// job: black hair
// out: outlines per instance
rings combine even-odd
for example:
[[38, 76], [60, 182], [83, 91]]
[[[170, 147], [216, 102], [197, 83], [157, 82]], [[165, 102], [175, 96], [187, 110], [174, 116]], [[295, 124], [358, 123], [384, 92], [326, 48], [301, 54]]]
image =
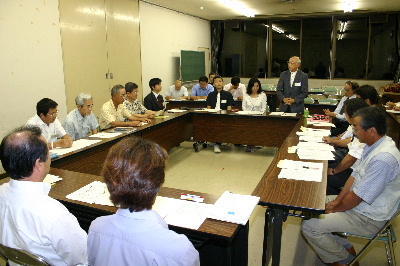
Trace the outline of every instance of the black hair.
[[58, 105], [55, 101], [48, 98], [43, 98], [37, 103], [36, 108], [37, 114], [40, 118], [40, 114], [47, 115], [50, 109], [54, 109], [58, 107]]
[[257, 92], [259, 95], [262, 92], [261, 83], [257, 78], [251, 78], [249, 81], [246, 92], [247, 92], [248, 95], [251, 95], [252, 93], [252, 89], [255, 83], [258, 83], [259, 87], [259, 88]]
[[46, 162], [48, 158], [48, 150], [47, 143], [40, 138], [42, 133], [41, 129], [36, 126], [24, 126], [14, 130], [4, 137], [0, 145], [0, 159], [4, 169], [11, 178], [17, 180], [29, 177], [31, 176], [37, 159], [41, 162]]
[[360, 124], [363, 130], [367, 130], [372, 127], [376, 128], [378, 134], [381, 136], [385, 135], [387, 130], [386, 113], [381, 108], [377, 107], [366, 107], [357, 111], [354, 115], [355, 116], [353, 117], [360, 116], [362, 120]]
[[355, 94], [359, 95], [363, 100], [365, 100], [369, 99], [370, 103], [373, 104], [377, 104], [379, 99], [379, 96], [377, 91], [373, 86], [369, 85], [362, 85], [364, 86], [360, 86], [357, 90], [356, 88]]
[[162, 82], [163, 81], [159, 78], [152, 78], [149, 82], [149, 86], [151, 89], [152, 90], [153, 90], [153, 86], [154, 87]]
[[238, 85], [239, 85], [240, 81], [240, 78], [236, 76], [234, 77], [232, 77], [231, 82], [231, 84], [235, 86]]
[[365, 101], [365, 100], [358, 98], [352, 98], [354, 99], [349, 99], [345, 101], [345, 111], [351, 119], [353, 117], [354, 113], [360, 109], [365, 107], [369, 107], [369, 106]]
[[129, 82], [125, 84], [125, 89], [128, 94], [128, 92], [130, 93], [135, 89], [139, 88], [138, 87], [138, 85], [137, 84], [132, 82]]
[[206, 76], [202, 76], [199, 78], [199, 82], [203, 82], [201, 81], [206, 82], [208, 83], [208, 77]]

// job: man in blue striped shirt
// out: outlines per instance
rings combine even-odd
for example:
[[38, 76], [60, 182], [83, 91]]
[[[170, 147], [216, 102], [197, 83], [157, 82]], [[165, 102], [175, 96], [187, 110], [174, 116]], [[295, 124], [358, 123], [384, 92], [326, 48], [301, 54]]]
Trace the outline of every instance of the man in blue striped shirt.
[[332, 234], [336, 232], [347, 232], [362, 235], [375, 235], [398, 209], [400, 201], [400, 174], [399, 170], [400, 160], [400, 153], [392, 139], [386, 135], [387, 126], [385, 112], [377, 107], [365, 107], [356, 112], [353, 119], [353, 130], [359, 141], [366, 144], [358, 165], [355, 169], [337, 198], [326, 205], [326, 214], [322, 219], [314, 218], [303, 222], [302, 231], [306, 238], [323, 262], [332, 265], [348, 265], [355, 256], [355, 251], [351, 243], [345, 238]]

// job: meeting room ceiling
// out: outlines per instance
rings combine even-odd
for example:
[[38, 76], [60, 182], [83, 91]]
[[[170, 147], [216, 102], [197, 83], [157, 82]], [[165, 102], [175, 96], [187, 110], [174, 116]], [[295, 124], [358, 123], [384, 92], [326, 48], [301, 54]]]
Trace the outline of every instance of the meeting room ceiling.
[[[344, 0], [242, 0], [242, 2], [255, 11], [256, 15], [255, 18], [264, 18], [300, 16], [339, 14], [343, 14]], [[247, 18], [237, 12], [227, 7], [216, 0], [141, 0], [144, 2], [149, 2], [195, 16], [209, 20], [219, 20], [240, 19]], [[400, 0], [354, 0], [354, 13], [389, 12], [400, 11]]]

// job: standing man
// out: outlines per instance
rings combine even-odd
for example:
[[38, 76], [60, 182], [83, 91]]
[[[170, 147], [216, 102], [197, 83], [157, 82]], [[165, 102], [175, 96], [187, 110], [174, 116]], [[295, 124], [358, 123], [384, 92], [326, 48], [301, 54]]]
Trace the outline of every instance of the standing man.
[[63, 126], [66, 132], [75, 140], [86, 137], [92, 134], [96, 134], [98, 131], [99, 124], [95, 116], [92, 111], [93, 105], [93, 99], [91, 95], [87, 93], [80, 93], [75, 99], [76, 104], [77, 108], [70, 112], [65, 119], [63, 123]]
[[330, 263], [330, 265], [347, 265], [355, 258], [355, 249], [347, 239], [332, 233], [339, 232], [347, 232], [359, 235], [375, 235], [393, 215], [397, 211], [400, 201], [400, 153], [392, 139], [386, 136], [387, 125], [385, 112], [377, 107], [366, 107], [357, 111], [352, 120], [353, 131], [361, 143], [366, 143], [357, 165], [341, 192], [334, 201], [327, 203], [325, 211], [327, 213], [322, 219], [316, 218], [303, 221], [302, 232], [310, 244], [324, 263]]
[[20, 249], [43, 256], [53, 265], [65, 266], [70, 265], [87, 265], [87, 234], [81, 229], [77, 220], [62, 204], [48, 195], [52, 185], [42, 182], [49, 171], [51, 162], [49, 149], [39, 127], [35, 126], [26, 126], [18, 129], [4, 137], [0, 146], [0, 157], [3, 167], [11, 178], [9, 182], [0, 186], [0, 240], [1, 244], [13, 248]]
[[[140, 118], [132, 116], [130, 112], [126, 108], [123, 104], [126, 96], [126, 92], [125, 88], [121, 85], [115, 85], [111, 91], [111, 98], [108, 102], [104, 103], [101, 109], [100, 119], [100, 129], [103, 130], [107, 129], [111, 127], [124, 127], [141, 126], [143, 122], [149, 122], [144, 118]], [[127, 122], [123, 121], [127, 118], [129, 121]]]
[[[137, 100], [138, 96], [138, 85], [134, 83], [130, 82], [129, 82], [125, 84], [126, 96], [126, 98], [124, 102], [126, 109], [130, 112], [132, 116], [135, 116], [139, 118], [154, 118], [155, 114], [155, 112], [150, 110], [147, 110], [140, 101]], [[125, 119], [126, 122], [130, 120], [126, 119]]]
[[228, 84], [224, 86], [224, 90], [229, 92], [232, 94], [233, 98], [239, 100], [243, 100], [243, 95], [245, 91], [246, 93], [246, 89], [245, 85], [240, 83], [240, 78], [236, 76], [231, 79], [231, 83]]
[[54, 101], [48, 98], [44, 98], [36, 104], [37, 115], [31, 118], [27, 121], [26, 125], [37, 126], [40, 128], [43, 136], [46, 139], [49, 149], [56, 148], [56, 147], [65, 148], [71, 147], [73, 142], [72, 138], [68, 135], [57, 118], [58, 114], [58, 104]]
[[208, 83], [208, 78], [205, 76], [203, 76], [199, 78], [199, 83], [194, 86], [193, 86], [190, 99], [191, 98], [193, 100], [206, 99], [209, 94], [209, 93], [214, 91], [214, 89], [213, 85], [209, 84]]
[[160, 93], [162, 89], [162, 85], [161, 84], [162, 80], [158, 78], [152, 78], [149, 82], [149, 87], [151, 88], [151, 92], [144, 98], [144, 106], [149, 110], [155, 111], [156, 112], [162, 110], [164, 110], [164, 101], [163, 97]]
[[288, 62], [288, 66], [289, 70], [285, 71], [280, 75], [280, 79], [277, 86], [277, 94], [280, 101], [280, 112], [300, 113], [304, 113], [304, 98], [306, 98], [308, 94], [308, 75], [300, 70], [299, 69], [301, 62], [300, 58], [296, 56], [290, 58]]
[[170, 86], [166, 94], [166, 100], [177, 99], [187, 99], [188, 97], [188, 92], [187, 88], [182, 85], [182, 81], [180, 80], [176, 80], [175, 83], [175, 85]]

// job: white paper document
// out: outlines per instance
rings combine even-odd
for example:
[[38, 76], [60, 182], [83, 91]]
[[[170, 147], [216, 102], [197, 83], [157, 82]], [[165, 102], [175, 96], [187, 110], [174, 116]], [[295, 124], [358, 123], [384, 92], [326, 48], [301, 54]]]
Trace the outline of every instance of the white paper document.
[[268, 115], [280, 116], [285, 113], [283, 112], [270, 112], [270, 114]]
[[53, 153], [55, 153], [59, 155], [59, 156], [64, 155], [71, 152], [90, 146], [96, 143], [101, 142], [101, 140], [92, 140], [84, 139], [81, 139], [74, 141], [71, 147], [69, 148], [55, 148], [50, 151]]
[[102, 132], [95, 134], [88, 137], [95, 138], [113, 138], [118, 136], [122, 134], [122, 131], [121, 133], [117, 132], [111, 133], [113, 132]]
[[221, 111], [221, 109], [205, 109], [201, 111], [205, 111], [208, 112], [213, 113]]
[[320, 182], [322, 181], [323, 163], [316, 163], [300, 161], [286, 160], [286, 159], [278, 162], [277, 167], [282, 168], [277, 178], [291, 179], [307, 181]]
[[309, 121], [307, 121], [307, 125], [310, 125], [324, 127], [336, 127], [333, 123], [325, 122]]
[[177, 109], [172, 109], [168, 110], [168, 112], [173, 113], [180, 113], [187, 112], [187, 110]]
[[392, 110], [386, 110], [386, 112], [398, 114], [400, 113], [400, 111]]
[[301, 127], [302, 132], [296, 132], [296, 135], [301, 136], [320, 136], [321, 138], [325, 136], [329, 136], [330, 134], [330, 130], [318, 129], [309, 128]]
[[323, 142], [322, 136], [316, 136], [302, 135], [304, 136], [300, 136], [299, 139], [300, 141], [313, 142]]
[[171, 198], [159, 196], [157, 196], [156, 201], [152, 208], [154, 210], [165, 220], [168, 224], [192, 229], [197, 230], [205, 220], [207, 215], [212, 205], [213, 204], [208, 204], [195, 202]]
[[260, 111], [238, 111], [237, 114], [248, 115], [261, 115], [265, 113], [261, 111]]
[[296, 113], [284, 113], [280, 116], [285, 116], [294, 117], [298, 114]]
[[93, 182], [66, 196], [66, 198], [73, 200], [75, 200], [88, 203], [93, 204], [93, 203], [103, 205], [114, 206], [110, 200], [109, 198], [110, 196], [109, 192], [105, 183], [98, 181], [93, 181]]
[[249, 219], [255, 207], [258, 203], [260, 198], [255, 196], [247, 195], [235, 194], [228, 191], [225, 191], [212, 207], [207, 217], [208, 218], [230, 222], [245, 225]]
[[58, 176], [53, 175], [51, 174], [47, 174], [43, 181], [45, 183], [52, 184], [57, 182], [58, 181], [62, 180], [63, 179]]

